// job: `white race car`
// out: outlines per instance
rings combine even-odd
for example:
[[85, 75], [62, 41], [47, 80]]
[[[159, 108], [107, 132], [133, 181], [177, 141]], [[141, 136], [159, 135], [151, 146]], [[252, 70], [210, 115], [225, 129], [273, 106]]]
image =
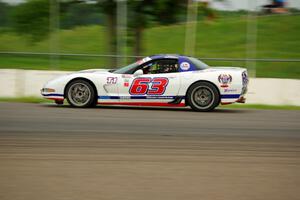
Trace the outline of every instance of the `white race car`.
[[188, 106], [197, 111], [208, 111], [212, 110], [220, 104], [230, 104], [236, 102], [245, 103], [244, 96], [247, 90], [248, 78], [246, 68], [224, 67], [210, 67], [196, 58], [178, 55], [154, 55], [142, 59], [134, 63], [119, 69], [115, 70], [94, 69], [81, 71], [67, 75], [59, 77], [46, 83], [40, 92], [45, 98], [54, 100], [58, 104], [62, 104], [65, 98], [71, 106], [78, 107], [91, 107], [97, 104], [104, 105], [121, 105], [154, 106], [172, 106], [177, 107], [184, 106]]

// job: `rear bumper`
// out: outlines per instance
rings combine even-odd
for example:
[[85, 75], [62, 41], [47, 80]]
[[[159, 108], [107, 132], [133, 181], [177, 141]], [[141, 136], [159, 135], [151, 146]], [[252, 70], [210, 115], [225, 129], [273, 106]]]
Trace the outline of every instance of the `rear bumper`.
[[237, 100], [230, 101], [226, 102], [227, 101], [221, 101], [221, 105], [226, 105], [236, 103], [245, 103], [246, 102], [246, 98], [244, 96], [240, 96]]
[[245, 103], [246, 102], [246, 98], [242, 96], [235, 102], [240, 103]]

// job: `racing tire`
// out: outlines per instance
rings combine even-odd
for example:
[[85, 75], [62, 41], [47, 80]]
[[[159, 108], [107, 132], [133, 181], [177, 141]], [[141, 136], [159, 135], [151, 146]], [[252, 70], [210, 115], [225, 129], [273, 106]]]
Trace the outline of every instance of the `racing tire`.
[[218, 90], [213, 84], [206, 82], [197, 82], [192, 85], [189, 89], [187, 93], [187, 102], [190, 107], [195, 111], [200, 111], [205, 112], [213, 110], [215, 107], [219, 105], [220, 99], [220, 95]]
[[93, 107], [96, 105], [97, 101], [96, 96], [96, 92], [93, 86], [88, 81], [79, 79], [71, 82], [67, 85], [67, 87], [65, 91], [65, 96], [69, 104], [73, 107], [84, 108], [89, 107]]

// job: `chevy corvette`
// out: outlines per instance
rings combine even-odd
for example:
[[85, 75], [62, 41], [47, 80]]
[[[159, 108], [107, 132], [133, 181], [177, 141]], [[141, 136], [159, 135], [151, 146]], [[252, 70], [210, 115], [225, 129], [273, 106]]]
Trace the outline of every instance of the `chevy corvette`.
[[231, 67], [211, 67], [196, 58], [178, 55], [155, 55], [141, 59], [134, 63], [119, 69], [114, 70], [96, 69], [84, 70], [59, 77], [46, 83], [41, 90], [43, 97], [53, 100], [58, 104], [63, 104], [65, 98], [72, 107], [92, 107], [98, 104], [103, 105], [119, 105], [142, 106], [171, 106], [176, 107], [185, 106], [189, 106], [196, 111], [211, 111], [220, 104], [229, 104], [237, 102], [244, 103], [247, 90], [248, 80], [247, 70], [245, 68]]

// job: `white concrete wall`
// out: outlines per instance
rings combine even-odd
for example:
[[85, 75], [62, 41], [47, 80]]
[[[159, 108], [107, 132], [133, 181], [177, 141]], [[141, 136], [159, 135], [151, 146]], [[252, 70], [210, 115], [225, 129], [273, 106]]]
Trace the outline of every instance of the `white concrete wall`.
[[252, 104], [260, 104], [281, 105], [296, 105], [300, 106], [300, 80], [290, 79], [265, 78], [250, 78], [247, 97], [247, 103]]
[[[288, 79], [262, 78], [251, 78], [248, 89], [247, 99], [247, 103], [252, 104], [261, 104], [284, 105], [296, 105], [300, 106], [300, 80]], [[0, 97], [15, 97], [32, 96], [41, 97], [40, 90], [47, 81], [61, 75], [71, 73], [64, 71], [55, 71], [33, 70], [23, 70], [1, 69], [0, 72]]]
[[71, 72], [61, 71], [57, 71], [35, 70], [27, 70], [5, 69], [0, 69], [0, 97], [15, 97], [34, 96], [41, 97], [40, 92], [40, 90], [47, 81], [64, 74], [70, 73]]

